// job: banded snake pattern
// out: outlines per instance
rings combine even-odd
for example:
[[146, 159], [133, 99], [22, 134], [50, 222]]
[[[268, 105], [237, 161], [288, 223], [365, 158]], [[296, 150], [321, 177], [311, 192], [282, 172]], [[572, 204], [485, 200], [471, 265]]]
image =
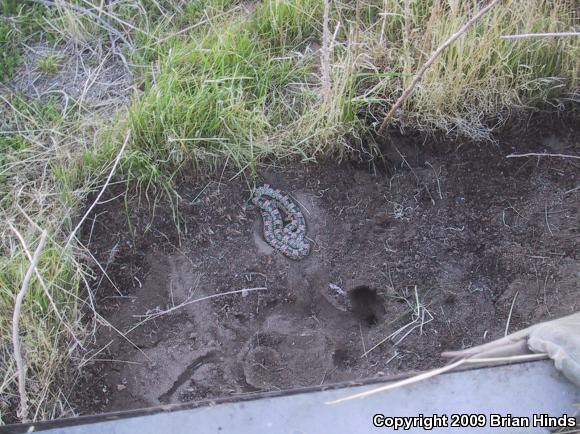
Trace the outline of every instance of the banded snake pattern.
[[311, 247], [310, 243], [306, 237], [306, 224], [304, 216], [297, 205], [291, 200], [289, 196], [284, 194], [279, 190], [273, 188], [267, 184], [256, 188], [252, 200], [253, 203], [260, 209], [263, 221], [263, 231], [266, 242], [272, 247], [292, 259], [299, 260], [304, 258], [309, 255]]

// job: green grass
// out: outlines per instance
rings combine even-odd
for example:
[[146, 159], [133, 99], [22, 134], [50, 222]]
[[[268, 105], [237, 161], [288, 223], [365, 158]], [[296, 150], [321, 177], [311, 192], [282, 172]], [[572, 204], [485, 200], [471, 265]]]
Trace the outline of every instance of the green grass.
[[[330, 57], [331, 79], [329, 95], [321, 96], [320, 55], [323, 3], [316, 0], [269, 0], [247, 5], [229, 0], [203, 0], [195, 2], [144, 0], [140, 2], [114, 2], [111, 26], [126, 33], [133, 45], [120, 51], [132, 67], [135, 92], [127, 109], [102, 108], [98, 110], [71, 97], [66, 112], [57, 99], [36, 99], [1, 90], [0, 181], [0, 331], [0, 420], [14, 421], [18, 400], [10, 333], [13, 302], [30, 261], [12, 227], [20, 232], [29, 250], [33, 251], [43, 228], [51, 235], [38, 266], [44, 285], [34, 276], [21, 318], [24, 354], [28, 364], [27, 385], [34, 420], [66, 414], [66, 384], [87, 353], [80, 347], [95, 316], [82, 317], [91, 287], [86, 253], [80, 243], [64, 244], [90, 194], [101, 187], [128, 129], [132, 134], [115, 179], [126, 183], [128, 195], [138, 192], [155, 201], [158, 195], [167, 196], [177, 211], [180, 202], [173, 186], [181, 173], [211, 172], [222, 163], [251, 178], [264, 161], [309, 161], [346, 155], [357, 138], [368, 137], [429, 55], [478, 10], [480, 1], [366, 0], [360, 1], [360, 23], [355, 21], [354, 1], [331, 3], [330, 32], [337, 32]], [[406, 101], [392, 124], [427, 133], [442, 132], [478, 140], [491, 138], [490, 122], [518, 110], [530, 110], [565, 99], [577, 90], [580, 67], [580, 38], [501, 40], [505, 34], [578, 29], [573, 2], [565, 0], [503, 1], [442, 55], [428, 71], [414, 95]], [[97, 21], [65, 8], [48, 10], [35, 6], [4, 2], [6, 19], [0, 21], [0, 80], [8, 82], [22, 62], [25, 44], [33, 42], [56, 48], [62, 44], [118, 57], [118, 53], [108, 53], [109, 35]], [[66, 58], [49, 54], [33, 65], [44, 74], [59, 75]], [[86, 65], [96, 72], [100, 65]], [[75, 2], [86, 8], [86, 0]]]
[[[42, 278], [41, 282], [35, 275], [31, 280], [20, 317], [22, 347], [27, 366], [27, 391], [33, 419], [54, 418], [67, 412], [66, 395], [74, 378], [75, 368], [82, 359], [81, 343], [86, 337], [85, 327], [93, 320], [83, 321], [82, 310], [86, 300], [78, 296], [88, 280], [86, 264], [81, 260], [81, 246], [65, 247], [63, 240], [73, 226], [75, 217], [86, 197], [104, 177], [105, 171], [110, 170], [109, 161], [117, 151], [116, 140], [108, 147], [100, 143], [94, 147], [90, 141], [95, 133], [106, 125], [106, 119], [99, 119], [96, 113], [79, 110], [72, 102], [66, 114], [55, 97], [43, 101], [12, 94], [0, 96], [0, 115], [4, 125], [0, 140], [0, 246], [0, 327], [4, 332], [0, 334], [0, 422], [16, 421], [15, 412], [19, 401], [16, 389], [11, 351], [12, 307], [29, 263], [23, 244], [14, 229], [19, 232], [28, 251], [34, 251], [42, 229], [47, 228], [50, 237], [43, 251], [37, 268]], [[79, 123], [79, 111], [86, 117]], [[98, 155], [98, 160], [89, 158], [91, 154]]]
[[[443, 2], [409, 2], [407, 12], [403, 1], [390, 0], [384, 8], [388, 15], [381, 15], [383, 3], [362, 2], [359, 53], [354, 52], [353, 6], [341, 3], [333, 13], [331, 28], [340, 20], [342, 43], [334, 47], [332, 101], [320, 102], [317, 78], [318, 56], [300, 58], [297, 54], [321, 40], [322, 2], [309, 0], [273, 0], [258, 4], [251, 16], [231, 20], [224, 26], [221, 21], [196, 33], [157, 55], [159, 69], [153, 86], [147, 88], [129, 110], [129, 126], [134, 132], [134, 156], [143, 163], [131, 167], [154, 167], [153, 176], [159, 178], [158, 170], [171, 174], [184, 165], [198, 170], [215, 167], [216, 162], [227, 161], [241, 169], [254, 168], [257, 162], [266, 158], [298, 157], [307, 160], [322, 154], [340, 154], [345, 151], [341, 138], [349, 134], [364, 134], [367, 127], [361, 121], [366, 112], [378, 118], [408, 83], [425, 58], [465, 22], [477, 9], [477, 1], [468, 1], [450, 10]], [[428, 72], [415, 94], [405, 102], [402, 119], [408, 127], [425, 132], [442, 131], [478, 139], [489, 139], [493, 130], [488, 126], [490, 118], [511, 110], [540, 105], [575, 89], [578, 83], [579, 45], [576, 39], [547, 39], [517, 42], [501, 40], [502, 35], [522, 32], [570, 30], [573, 23], [571, 3], [564, 1], [552, 3], [538, 1], [535, 9], [514, 0], [496, 8], [454, 45], [448, 49]], [[386, 41], [387, 49], [378, 50], [377, 41]], [[146, 169], [130, 175], [147, 176]], [[380, 64], [386, 55], [390, 60], [388, 65]]]
[[129, 126], [134, 132], [134, 146], [146, 154], [160, 168], [167, 167], [174, 168], [185, 162], [204, 161], [209, 164], [230, 156], [236, 163], [243, 164], [249, 160], [265, 146], [262, 140], [273, 135], [273, 130], [283, 122], [291, 121], [292, 113], [283, 113], [280, 106], [283, 99], [282, 90], [291, 81], [304, 79], [305, 70], [296, 66], [292, 58], [284, 58], [280, 49], [278, 59], [270, 46], [259, 41], [245, 26], [239, 25], [230, 31], [212, 33], [198, 43], [175, 47], [173, 53], [163, 60], [153, 87], [131, 107], [129, 114]]
[[55, 32], [44, 30], [43, 17], [49, 18], [54, 14], [48, 13], [40, 6], [14, 0], [3, 0], [0, 5], [0, 83], [6, 82], [12, 78], [16, 70], [22, 64], [23, 45], [37, 42], [42, 39], [46, 40], [55, 41]]
[[18, 46], [17, 37], [17, 30], [9, 23], [0, 21], [0, 82], [4, 82], [12, 77], [16, 68], [17, 68], [21, 61], [21, 52]]
[[[130, 106], [128, 127], [132, 129], [135, 164], [128, 162], [129, 176], [140, 179], [149, 176], [147, 170], [153, 168], [151, 176], [158, 178], [158, 172], [171, 173], [184, 165], [199, 170], [210, 169], [220, 162], [226, 161], [234, 167], [252, 172], [257, 162], [269, 157], [310, 159], [332, 136], [325, 137], [326, 126], [343, 132], [357, 122], [353, 113], [348, 107], [354, 103], [349, 99], [355, 80], [348, 79], [348, 89], [337, 98], [329, 110], [321, 111], [316, 82], [312, 76], [317, 60], [314, 56], [304, 59], [300, 52], [319, 39], [322, 8], [317, 0], [275, 0], [258, 5], [252, 16], [216, 22], [199, 32], [194, 39], [174, 42], [170, 54], [163, 54], [158, 59], [159, 70], [153, 84]], [[331, 125], [325, 125], [325, 119], [331, 114], [336, 117]]]
[[63, 55], [56, 53], [51, 53], [42, 57], [37, 60], [37, 64], [38, 70], [45, 74], [50, 75], [57, 73], [60, 69], [62, 65], [63, 59], [64, 61]]

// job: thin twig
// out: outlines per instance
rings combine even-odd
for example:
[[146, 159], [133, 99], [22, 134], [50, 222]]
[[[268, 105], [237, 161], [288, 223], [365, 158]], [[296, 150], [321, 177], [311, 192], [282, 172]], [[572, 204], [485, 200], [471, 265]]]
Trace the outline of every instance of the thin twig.
[[362, 344], [363, 352], [363, 357], [364, 355], [367, 359], [368, 358], [367, 354], [366, 347], [362, 331], [362, 327], [360, 323], [359, 324], [359, 330]]
[[397, 382], [392, 383], [360, 393], [355, 394], [342, 398], [327, 402], [325, 404], [336, 404], [347, 401], [366, 397], [378, 393], [394, 389], [400, 387], [416, 383], [441, 374], [449, 371], [465, 363], [465, 359], [460, 359], [452, 364], [417, 375]]
[[472, 18], [457, 32], [454, 34], [441, 45], [437, 49], [420, 69], [403, 93], [391, 108], [385, 117], [377, 133], [381, 135], [388, 125], [390, 120], [396, 111], [408, 97], [412, 94], [416, 86], [423, 76], [426, 71], [434, 62], [441, 53], [456, 40], [461, 36], [481, 18], [486, 13], [502, 0], [494, 0], [483, 8]]
[[511, 305], [508, 317], [506, 324], [504, 336], [506, 336], [508, 335], [509, 327], [511, 320], [513, 310], [519, 291], [516, 291], [512, 302]]
[[505, 157], [507, 158], [511, 158], [532, 157], [544, 157], [563, 158], [580, 159], [580, 156], [574, 155], [563, 154], [541, 153], [527, 153], [523, 154], [511, 154]]
[[545, 208], [545, 220], [548, 230], [552, 236], [554, 235], [551, 229], [548, 218], [548, 207], [546, 203]]
[[501, 39], [511, 40], [520, 39], [532, 38], [551, 37], [561, 37], [580, 36], [580, 32], [563, 32], [559, 33], [536, 33], [518, 34], [501, 36]]
[[438, 174], [432, 164], [428, 162], [425, 163], [430, 166], [432, 169], [435, 175], [437, 183], [438, 188], [438, 192], [441, 200], [443, 200], [441, 189], [440, 180]]
[[196, 299], [184, 302], [178, 305], [164, 311], [143, 315], [134, 315], [134, 317], [141, 318], [145, 318], [125, 332], [126, 335], [130, 333], [145, 323], [151, 320], [159, 317], [173, 312], [186, 306], [204, 301], [211, 299], [229, 295], [238, 294], [245, 292], [250, 292], [267, 290], [267, 287], [258, 287], [254, 288], [247, 288], [220, 293], [210, 295]]
[[403, 161], [411, 171], [414, 176], [416, 180], [418, 185], [423, 185], [429, 196], [433, 205], [435, 205], [435, 201], [426, 183], [425, 184], [417, 174], [413, 168], [408, 162], [405, 157], [394, 143], [391, 143], [393, 147], [397, 152]]
[[[126, 21], [121, 19], [117, 16], [112, 13], [112, 10], [108, 12], [100, 7], [93, 4], [87, 0], [81, 0], [86, 4], [96, 9], [100, 13], [98, 15], [103, 14], [113, 19], [123, 25], [129, 27], [129, 28], [141, 33], [146, 36], [152, 37], [152, 35], [140, 28]], [[111, 0], [109, 0], [109, 5], [110, 7]], [[64, 0], [60, 0], [61, 2]], [[141, 10], [144, 12], [146, 11]]]
[[113, 166], [104, 184], [96, 198], [91, 205], [69, 236], [66, 244], [65, 249], [68, 247], [75, 236], [77, 232], [93, 209], [96, 206], [108, 185], [117, 168], [130, 137], [131, 133], [131, 130], [128, 131], [123, 144], [117, 156]]
[[[78, 345], [82, 348], [84, 348], [82, 344], [79, 340], [69, 324], [65, 320], [60, 313], [53, 298], [40, 273], [36, 267], [34, 271], [37, 278], [58, 319], [65, 327], [69, 332], [77, 345]], [[31, 263], [33, 259], [33, 256], [28, 248], [23, 236], [13, 224], [8, 220], [8, 224], [11, 229], [16, 235], [20, 242], [27, 257]], [[22, 212], [28, 217], [22, 208], [19, 207], [21, 212]]]
[[323, 33], [321, 53], [321, 71], [322, 91], [323, 101], [327, 102], [329, 100], [330, 92], [330, 39], [331, 37], [329, 27], [329, 18], [330, 0], [324, 0], [323, 25]]
[[460, 366], [466, 364], [474, 364], [483, 363], [493, 365], [495, 364], [514, 363], [539, 360], [547, 358], [548, 355], [544, 353], [527, 354], [504, 357], [478, 358], [477, 356], [469, 358], [464, 358], [443, 367], [424, 372], [414, 376], [366, 391], [324, 403], [328, 405], [336, 404], [355, 399], [364, 398], [382, 392], [413, 384], [442, 374], [451, 371]]
[[[329, 47], [329, 56], [331, 56], [333, 51], [336, 44], [336, 39], [341, 25], [341, 21], [338, 21], [331, 39]], [[331, 72], [332, 69], [329, 62], [329, 71]], [[331, 80], [330, 83], [331, 85]]]
[[355, 3], [355, 35], [354, 42], [355, 46], [354, 48], [355, 50], [355, 54], [354, 58], [356, 59], [358, 56], [360, 41], [360, 29], [362, 25], [361, 24], [361, 0], [356, 0]]
[[45, 229], [41, 235], [40, 240], [29, 267], [23, 280], [21, 288], [16, 298], [14, 307], [12, 325], [12, 334], [14, 357], [16, 362], [20, 400], [19, 416], [22, 422], [28, 422], [28, 404], [25, 386], [26, 376], [25, 367], [21, 352], [19, 332], [19, 321], [23, 300], [27, 292], [29, 283], [33, 273], [36, 268], [40, 255], [46, 241], [47, 233]]
[[547, 353], [533, 353], [531, 354], [522, 354], [510, 356], [490, 357], [480, 357], [465, 359], [465, 364], [487, 364], [491, 365], [507, 363], [529, 362], [547, 359], [550, 357]]

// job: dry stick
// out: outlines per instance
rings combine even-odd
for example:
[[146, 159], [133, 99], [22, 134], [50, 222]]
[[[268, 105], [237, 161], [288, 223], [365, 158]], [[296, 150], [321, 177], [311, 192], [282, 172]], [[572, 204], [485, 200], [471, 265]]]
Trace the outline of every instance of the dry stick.
[[258, 287], [254, 288], [247, 288], [238, 290], [234, 290], [222, 293], [218, 293], [192, 300], [186, 301], [178, 305], [164, 311], [150, 314], [146, 315], [137, 315], [133, 317], [144, 317], [144, 319], [135, 325], [125, 332], [126, 335], [130, 333], [142, 325], [150, 320], [155, 319], [163, 315], [173, 312], [186, 306], [219, 297], [246, 292], [262, 291], [269, 289], [266, 287]]
[[531, 33], [523, 34], [509, 35], [501, 36], [501, 39], [506, 39], [510, 40], [519, 39], [533, 38], [544, 37], [561, 37], [580, 36], [580, 32], [563, 32], [559, 33]]
[[493, 365], [507, 363], [513, 363], [534, 361], [548, 359], [549, 355], [546, 353], [533, 353], [531, 354], [521, 354], [510, 356], [488, 357], [478, 357], [469, 359], [465, 359], [465, 364], [469, 365], [470, 364], [474, 365], [484, 363]]
[[[334, 49], [334, 47], [336, 43], [336, 39], [341, 25], [340, 21], [338, 21], [331, 39], [329, 46], [329, 56], [331, 56]], [[330, 62], [329, 64], [329, 70], [330, 72], [332, 68], [330, 66]], [[329, 85], [330, 87], [330, 83], [329, 81]]]
[[[110, 32], [109, 34], [109, 39], [112, 52], [118, 56], [121, 60], [124, 65], [128, 74], [132, 79], [132, 71], [122, 51], [118, 49], [116, 44], [116, 40]], [[109, 2], [108, 6], [109, 12], [107, 13], [107, 17], [106, 21], [112, 26], [110, 19], [112, 13], [112, 9], [113, 5]]]
[[523, 154], [511, 154], [505, 157], [507, 158], [511, 158], [532, 157], [536, 156], [539, 157], [548, 157], [561, 158], [580, 159], [580, 156], [574, 155], [561, 154], [541, 153], [527, 153]]
[[382, 134], [396, 110], [401, 106], [405, 99], [409, 97], [413, 92], [416, 86], [423, 76], [426, 71], [434, 62], [441, 53], [450, 45], [461, 36], [481, 18], [486, 13], [502, 0], [494, 0], [482, 9], [463, 26], [459, 31], [454, 34], [441, 45], [437, 49], [420, 69], [415, 76], [412, 81], [386, 115], [378, 131], [378, 134]]
[[430, 166], [432, 169], [436, 178], [438, 188], [438, 192], [441, 200], [443, 200], [441, 188], [440, 179], [438, 174], [432, 164], [428, 162], [425, 163]]
[[362, 25], [361, 24], [361, 6], [360, 4], [361, 0], [356, 0], [355, 7], [355, 23], [356, 27], [355, 30], [355, 57], [354, 55], [355, 62], [358, 57], [360, 41], [360, 29]]
[[97, 204], [103, 194], [116, 170], [117, 167], [128, 142], [131, 134], [131, 130], [128, 131], [123, 144], [117, 156], [113, 166], [103, 186], [100, 191], [95, 200], [78, 223], [74, 229], [69, 236], [66, 244], [65, 249], [69, 246], [74, 237], [75, 237], [76, 233]]
[[[68, 323], [64, 319], [61, 315], [52, 296], [41, 275], [37, 268], [34, 268], [35, 274], [58, 319], [65, 327], [69, 332], [77, 345], [78, 345], [82, 348], [84, 348], [82, 344], [76, 336], [76, 335]], [[33, 261], [33, 257], [29, 250], [27, 245], [22, 234], [18, 230], [12, 223], [8, 221], [8, 225], [18, 238], [29, 261]], [[20, 211], [24, 213], [24, 210], [20, 207]]]
[[544, 353], [528, 354], [504, 357], [482, 358], [476, 357], [459, 359], [458, 361], [440, 368], [434, 369], [393, 383], [389, 383], [383, 386], [324, 403], [330, 405], [367, 397], [379, 393], [420, 382], [453, 370], [458, 367], [465, 364], [470, 364], [485, 363], [489, 364], [508, 363], [515, 363], [545, 359], [548, 355]]
[[330, 94], [330, 41], [329, 18], [330, 0], [323, 0], [324, 4], [323, 23], [323, 37], [321, 53], [321, 65], [322, 93], [324, 102], [328, 101]]
[[42, 233], [38, 246], [33, 256], [29, 267], [22, 282], [22, 286], [16, 298], [14, 307], [12, 325], [12, 335], [14, 356], [16, 363], [18, 378], [18, 384], [20, 399], [20, 403], [19, 416], [22, 422], [28, 422], [28, 405], [25, 387], [26, 376], [24, 363], [21, 352], [21, 348], [19, 334], [19, 319], [21, 311], [22, 303], [28, 289], [29, 282], [36, 267], [42, 250], [46, 241], [47, 233], [45, 229]]
[[507, 336], [508, 334], [510, 324], [514, 306], [518, 295], [520, 291], [516, 291], [512, 302], [511, 305], [508, 318], [506, 324], [504, 336]]
[[417, 183], [418, 184], [422, 184], [430, 197], [433, 206], [434, 204], [435, 206], [435, 201], [429, 190], [427, 185], [421, 180], [413, 168], [408, 162], [403, 154], [401, 153], [396, 145], [392, 144], [392, 145], [395, 149], [404, 162], [409, 168], [413, 174], [416, 179]]
[[461, 359], [449, 365], [420, 374], [394, 383], [390, 383], [386, 385], [363, 392], [355, 394], [342, 398], [327, 402], [324, 404], [336, 404], [347, 401], [366, 397], [378, 393], [419, 382], [446, 372], [451, 370], [465, 363], [465, 359]]

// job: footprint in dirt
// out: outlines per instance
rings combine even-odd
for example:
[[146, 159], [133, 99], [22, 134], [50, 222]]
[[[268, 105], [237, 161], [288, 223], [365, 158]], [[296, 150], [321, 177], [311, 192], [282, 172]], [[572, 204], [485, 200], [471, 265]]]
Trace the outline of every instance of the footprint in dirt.
[[332, 355], [334, 351], [334, 344], [331, 338], [324, 332], [305, 325], [303, 319], [293, 317], [283, 314], [274, 314], [269, 317], [263, 328], [249, 339], [239, 356], [241, 360], [246, 383], [258, 389], [287, 389], [299, 386], [305, 386], [319, 384], [333, 365]]

